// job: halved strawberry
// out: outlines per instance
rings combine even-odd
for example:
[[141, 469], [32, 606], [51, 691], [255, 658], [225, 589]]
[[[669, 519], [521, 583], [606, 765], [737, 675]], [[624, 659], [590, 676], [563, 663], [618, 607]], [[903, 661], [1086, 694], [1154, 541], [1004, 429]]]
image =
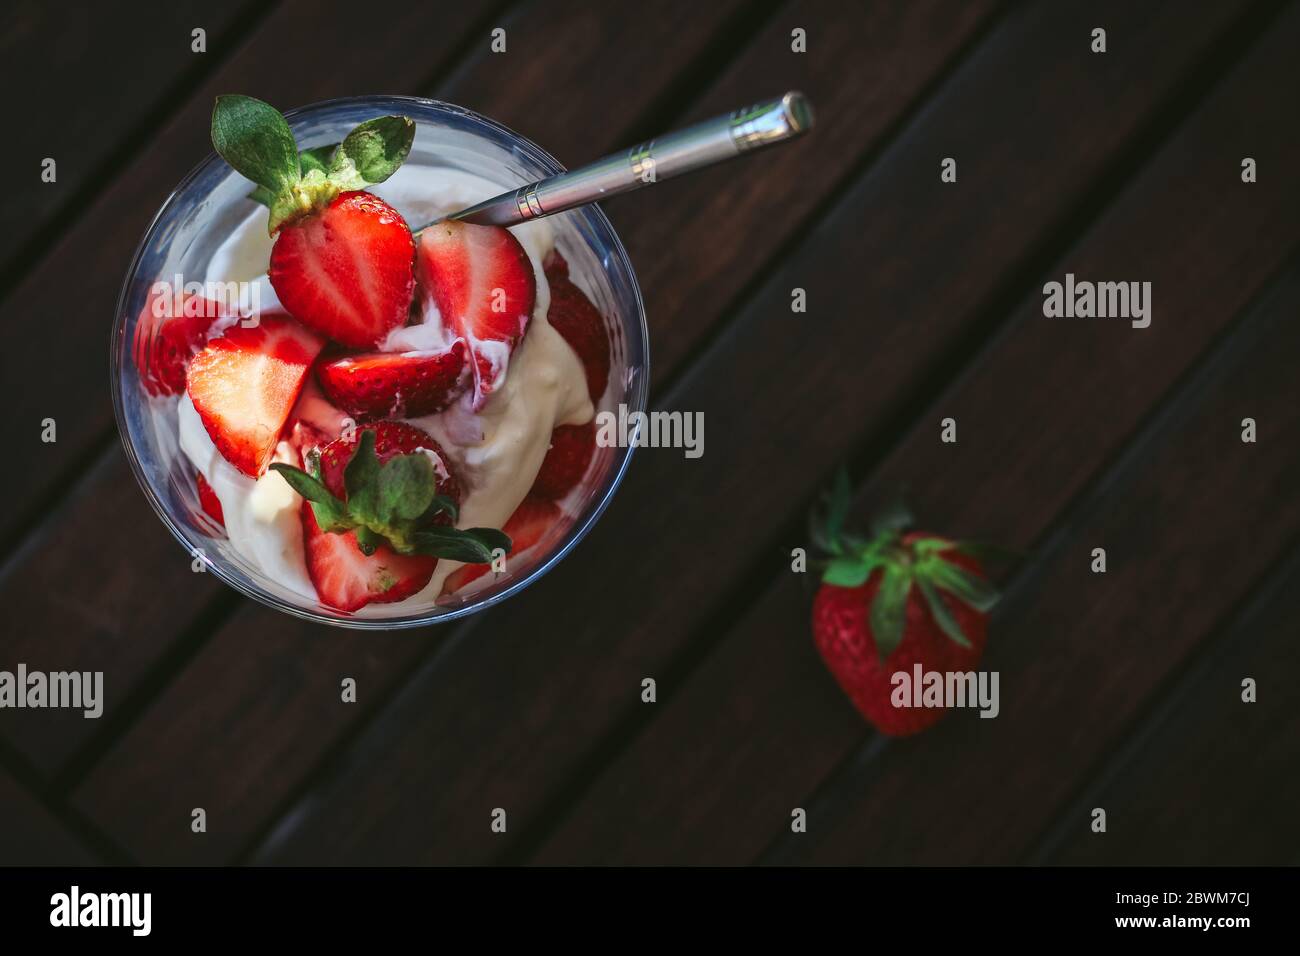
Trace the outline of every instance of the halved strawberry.
[[417, 254], [417, 273], [424, 296], [435, 304], [446, 327], [468, 343], [476, 388], [475, 406], [479, 408], [504, 376], [511, 352], [523, 336], [531, 318], [536, 296], [536, 281], [530, 260], [519, 241], [505, 227], [473, 225], [447, 219], [423, 230]]
[[327, 533], [320, 529], [310, 502], [304, 501], [301, 508], [305, 558], [309, 576], [322, 603], [340, 611], [353, 612], [369, 604], [395, 602], [415, 594], [429, 582], [438, 559], [427, 555], [400, 555], [385, 544], [380, 545], [368, 557], [358, 546], [355, 532]]
[[597, 402], [605, 391], [610, 371], [610, 342], [602, 316], [583, 292], [568, 278], [566, 266], [565, 275], [554, 272], [549, 277], [551, 300], [547, 316], [548, 322], [563, 337], [579, 356], [585, 370], [591, 401]]
[[324, 208], [298, 218], [281, 227], [272, 250], [269, 273], [271, 283], [284, 308], [300, 322], [349, 348], [374, 348], [390, 330], [406, 323], [414, 287], [413, 264], [414, 244], [409, 228], [399, 213], [378, 197], [363, 191], [342, 192]]
[[[436, 486], [438, 493], [450, 499], [459, 507], [463, 496], [463, 487], [455, 473], [452, 462], [435, 439], [421, 430], [403, 422], [383, 421], [364, 427], [375, 432], [375, 454], [381, 464], [398, 455], [408, 454], [421, 450], [432, 452], [440, 459], [442, 470], [435, 462], [435, 470], [438, 474]], [[347, 500], [344, 473], [359, 445], [360, 428], [358, 434], [349, 439], [339, 438], [322, 448], [320, 462], [320, 480], [339, 500]], [[442, 513], [432, 520], [434, 524], [446, 525], [451, 523], [448, 514]]]
[[[562, 513], [555, 503], [529, 493], [506, 522], [502, 530], [508, 535], [513, 543], [511, 558], [536, 545], [561, 519]], [[491, 564], [467, 564], [458, 568], [447, 577], [441, 594], [449, 594], [459, 590], [491, 570]]]
[[182, 296], [178, 299], [151, 293], [136, 323], [133, 344], [133, 355], [145, 389], [151, 395], [177, 395], [185, 390], [187, 366], [193, 355], [204, 346], [211, 326], [222, 313], [219, 303], [197, 296]]
[[283, 427], [311, 367], [324, 342], [288, 317], [263, 316], [257, 326], [248, 329], [237, 325], [210, 343], [193, 358], [189, 368], [187, 390], [210, 437], [223, 457], [247, 476], [258, 477], [266, 471]]
[[221, 503], [214, 491], [201, 473], [196, 475], [196, 483], [199, 501], [203, 511], [224, 528], [224, 515]]
[[550, 447], [543, 461], [530, 493], [551, 500], [559, 500], [581, 481], [586, 472], [595, 451], [595, 422], [589, 422], [585, 425], [557, 427], [553, 432]]
[[466, 348], [465, 343], [457, 339], [448, 350], [439, 353], [421, 352], [399, 353], [374, 352], [342, 357], [323, 362], [318, 366], [317, 375], [322, 387], [335, 404], [359, 420], [389, 417], [417, 417], [444, 410], [460, 392], [466, 383], [464, 376]]

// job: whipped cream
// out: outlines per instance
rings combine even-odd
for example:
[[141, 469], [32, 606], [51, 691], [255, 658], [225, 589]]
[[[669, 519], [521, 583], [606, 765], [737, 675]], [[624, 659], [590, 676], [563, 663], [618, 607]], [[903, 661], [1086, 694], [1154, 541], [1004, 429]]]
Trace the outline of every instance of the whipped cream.
[[[584, 424], [595, 416], [580, 358], [546, 320], [551, 292], [541, 264], [555, 243], [550, 224], [544, 220], [511, 227], [530, 259], [536, 277], [536, 302], [528, 331], [509, 359], [507, 370], [481, 408], [474, 409], [472, 388], [444, 412], [407, 421], [438, 439], [465, 487], [458, 527], [502, 527], [532, 487], [556, 426]], [[187, 395], [183, 395], [177, 413], [180, 448], [213, 489], [222, 506], [231, 547], [269, 577], [315, 601], [316, 595], [305, 566], [299, 510], [301, 499], [276, 471], [252, 480], [224, 460], [212, 442]], [[510, 187], [460, 170], [408, 165], [371, 190], [396, 208], [414, 228], [449, 212], [491, 197]], [[266, 210], [258, 209], [237, 227], [212, 256], [206, 278], [210, 281], [258, 281], [263, 311], [280, 307], [266, 274], [273, 242], [266, 230]], [[425, 304], [421, 323], [392, 330], [380, 350], [396, 352], [440, 352], [452, 343], [436, 306]], [[327, 401], [313, 378], [305, 386], [294, 414], [330, 438], [337, 436], [347, 417]], [[458, 563], [441, 559], [428, 586], [404, 601], [365, 607], [356, 616], [390, 616], [394, 611], [432, 604]], [[297, 453], [289, 442], [280, 442], [275, 460], [298, 464]], [[504, 343], [494, 364], [506, 368]]]
[[[316, 596], [306, 568], [300, 510], [301, 499], [277, 472], [269, 471], [258, 479], [249, 478], [224, 459], [212, 441], [189, 396], [187, 392], [181, 396], [177, 410], [180, 449], [207, 481], [221, 503], [228, 539], [236, 551], [265, 574], [295, 592], [311, 598]], [[280, 442], [273, 460], [298, 464], [297, 453], [285, 442]]]

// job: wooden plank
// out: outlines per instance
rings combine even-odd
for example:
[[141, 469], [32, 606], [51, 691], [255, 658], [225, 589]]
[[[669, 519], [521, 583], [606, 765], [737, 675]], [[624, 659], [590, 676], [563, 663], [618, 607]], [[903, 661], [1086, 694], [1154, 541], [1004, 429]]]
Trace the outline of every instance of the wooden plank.
[[[993, 721], [961, 713], [918, 739], [889, 744], [863, 774], [853, 774], [807, 840], [786, 841], [782, 863], [993, 864], [1021, 859], [1061, 805], [1119, 745], [1150, 692], [1186, 665], [1211, 630], [1251, 588], [1300, 528], [1300, 501], [1288, 492], [1300, 481], [1300, 456], [1287, 436], [1300, 426], [1300, 412], [1291, 387], [1300, 338], [1294, 315], [1300, 303], [1300, 269], [1292, 268], [1277, 291], [1173, 410], [1170, 421], [1140, 454], [1130, 455], [1038, 562], [999, 620], [983, 667], [1000, 672], [1001, 714]], [[1240, 421], [1248, 415], [1265, 424], [1268, 437], [1255, 445], [1240, 442]], [[1090, 572], [1091, 548], [1107, 547], [1108, 572]]]
[[[583, 0], [553, 0], [542, 10], [525, 10], [502, 27], [507, 30], [507, 53], [473, 62], [451, 80], [456, 102], [487, 115], [529, 138], [570, 168], [596, 159], [608, 151], [633, 145], [626, 135], [675, 90], [680, 78], [715, 71], [743, 42], [748, 30], [768, 17], [776, 3], [733, 0], [703, 5], [685, 0], [671, 0], [648, 13], [643, 7], [592, 4]], [[658, 60], [643, 53], [660, 45], [674, 52]], [[685, 92], [688, 103], [694, 90]]]
[[[834, 5], [791, 3], [759, 34], [743, 62], [725, 73], [682, 122], [728, 110], [770, 87], [803, 88], [824, 113], [816, 138], [769, 155], [720, 181], [710, 174], [681, 180], [656, 193], [658, 209], [643, 208], [620, 228], [637, 263], [652, 271], [643, 291], [653, 323], [677, 322], [683, 297], [701, 304], [692, 328], [671, 328], [655, 342], [673, 354], [665, 362], [656, 351], [655, 381], [667, 380], [706, 331], [711, 316], [762, 272], [766, 258], [885, 132], [943, 59], [964, 43], [991, 13], [991, 4], [967, 4], [954, 16], [933, 2], [855, 11], [841, 30], [825, 36], [815, 57], [788, 54], [790, 24], [825, 22]], [[101, 633], [86, 633], [86, 613], [66, 614], [66, 593], [76, 590], [105, 626], [124, 633], [141, 612], [139, 601], [173, 625], [130, 634], [131, 654], [120, 659], [108, 707], [112, 715], [123, 692], [212, 605], [216, 590], [209, 579], [189, 576], [189, 562], [178, 549], [167, 550], [165, 530], [129, 499], [140, 494], [123, 468], [115, 466], [105, 480], [124, 484], [82, 495], [82, 505], [48, 521], [83, 529], [90, 521], [109, 539], [133, 535], [140, 522], [154, 526], [130, 566], [142, 573], [114, 586], [107, 605], [85, 599], [100, 588], [103, 569], [96, 563], [69, 563], [39, 547], [30, 547], [8, 581], [0, 580], [0, 599], [39, 605], [53, 635], [39, 637], [45, 653], [79, 658], [86, 643], [101, 645]], [[484, 56], [460, 73], [439, 95], [476, 107], [551, 144], [581, 137], [587, 150], [608, 150], [626, 141], [617, 126], [592, 133], [588, 117], [604, 113], [623, 117], [655, 107], [655, 84], [642, 82], [633, 97], [606, 83], [564, 100], [564, 111], [537, 115], [534, 100], [517, 92], [534, 88], [530, 78], [541, 69], [571, 70], [575, 61], [586, 74], [631, 69], [663, 85], [674, 72], [695, 72], [691, 63], [708, 56], [718, 36], [732, 29], [725, 5], [713, 5], [711, 18], [679, 40], [669, 35], [673, 18], [662, 20], [636, 50], [681, 49], [680, 55], [662, 58], [627, 53], [623, 47], [583, 45], [587, 59], [575, 60], [573, 48], [552, 34], [569, 19], [589, 17], [589, 8], [550, 6], [549, 13], [504, 21], [516, 45], [510, 56]], [[51, 765], [65, 762], [74, 745], [84, 744], [83, 727], [40, 724], [63, 742], [38, 741]], [[694, 261], [710, 261], [707, 271], [680, 268], [685, 252]], [[125, 502], [123, 510], [96, 507], [97, 496]], [[667, 234], [675, 236], [672, 256], [659, 253]], [[714, 216], [734, 242], [719, 242]], [[397, 654], [392, 666], [403, 671], [407, 658]], [[788, 72], [772, 75], [773, 61]], [[268, 623], [256, 627], [271, 633], [277, 629]], [[790, 182], [809, 184], [793, 192]], [[855, 45], [867, 36], [870, 48]], [[884, 67], [887, 80], [875, 76]]]
[[[101, 821], [145, 860], [152, 862], [218, 861], [236, 854], [319, 757], [366, 707], [351, 709], [339, 701], [339, 682], [344, 675], [357, 678], [367, 703], [379, 701], [436, 639], [434, 633], [388, 635], [360, 641], [250, 605], [224, 625], [125, 740], [98, 766], [78, 795], [90, 815]], [[679, 19], [669, 18], [634, 47], [592, 45], [584, 68], [589, 75], [644, 65], [647, 75], [671, 76], [714, 48], [715, 34], [727, 28], [726, 5], [718, 4], [697, 31], [668, 28]], [[486, 52], [439, 90], [440, 97], [461, 103], [460, 83], [471, 81], [486, 89], [479, 72], [497, 77], [500, 88], [515, 91], [515, 99], [495, 102], [495, 116], [524, 115], [535, 101], [525, 79], [534, 68]], [[587, 122], [590, 116], [650, 107], [655, 91], [644, 85], [631, 95], [598, 84], [564, 94], [587, 103], [586, 110], [556, 112], [555, 123]], [[181, 843], [153, 823], [161, 805], [180, 812], [201, 804], [223, 823], [199, 846]], [[557, 8], [535, 6], [509, 28], [511, 34], [528, 36], [548, 30]], [[515, 56], [534, 55], [559, 65], [572, 56], [572, 51], [554, 42], [515, 46]], [[605, 8], [610, 32], [640, 15], [630, 8]], [[615, 129], [591, 137], [601, 149], [614, 148]], [[185, 766], [184, 784], [176, 785], [177, 766]], [[231, 761], [244, 761], [240, 774], [230, 773]]]
[[72, 835], [62, 824], [4, 769], [0, 768], [0, 830], [0, 866], [85, 866], [99, 862], [93, 853]]
[[[1300, 645], [1295, 639], [1295, 622], [1300, 616], [1300, 559], [1294, 555], [1254, 604], [1174, 688], [1175, 698], [1149, 723], [1124, 735], [1133, 743], [1099, 775], [1102, 779], [1057, 822], [1065, 838], [1050, 856], [1050, 862], [1071, 865], [1293, 865], [1300, 856], [1300, 831], [1294, 811], [1300, 796], [1296, 743], [1300, 736], [1300, 712], [1295, 705], [1294, 676], [1300, 672]], [[1094, 806], [1107, 809], [1107, 834], [1093, 834], [1089, 825]], [[1242, 702], [1242, 679], [1254, 678], [1260, 691], [1256, 703]]]
[[[104, 350], [111, 327], [112, 311], [133, 250], [160, 204], [186, 172], [210, 152], [209, 125], [212, 100], [219, 92], [254, 91], [284, 107], [372, 89], [404, 89], [419, 85], [453, 57], [468, 32], [493, 5], [487, 0], [444, 6], [402, 4], [367, 25], [367, 56], [357, 50], [357, 25], [354, 7], [339, 0], [322, 4], [290, 0], [271, 12], [252, 35], [241, 39], [222, 64], [151, 139], [147, 162], [133, 163], [81, 211], [75, 223], [0, 306], [0, 322], [7, 331], [6, 347], [0, 354], [0, 377], [10, 391], [9, 419], [35, 442], [43, 418], [56, 419], [58, 442], [38, 445], [23, 468], [6, 469], [0, 480], [0, 492], [11, 504], [0, 518], [0, 540], [9, 540], [33, 507], [48, 501], [51, 490], [106, 441], [112, 429], [112, 410], [105, 394]], [[51, 361], [50, 329], [58, 329], [62, 340], [85, 346], [61, 350], [56, 361]], [[311, 42], [285, 43], [285, 38], [300, 34], [304, 23], [311, 23]], [[75, 307], [68, 300], [75, 281]]]
[[[1138, 424], [1148, 408], [1215, 339], [1299, 236], [1300, 191], [1283, 179], [1270, 184], [1268, 197], [1236, 192], [1234, 150], [1247, 141], [1285, 166], [1300, 159], [1300, 137], [1275, 115], [1242, 107], [1297, 71], [1276, 43], [1260, 53], [1184, 125], [1079, 244], [1039, 277], [1039, 283], [1073, 270], [1080, 276], [1140, 276], [1153, 282], [1157, 316], [1148, 330], [1087, 320], [1044, 320], [1038, 282], [1009, 325], [976, 365], [930, 404], [909, 434], [877, 468], [858, 497], [862, 506], [878, 501], [905, 484], [915, 510], [936, 528], [1029, 548]], [[571, 810], [537, 858], [543, 862], [623, 862], [742, 863], [752, 861], [814, 788], [864, 737], [864, 724], [835, 688], [812, 646], [808, 628], [810, 582], [786, 574], [749, 609], [656, 721]], [[938, 443], [938, 421], [949, 413], [958, 419], [961, 439], [954, 447]]]
[[[191, 562], [153, 512], [129, 472], [119, 447], [93, 469], [51, 516], [47, 529], [10, 558], [0, 585], [8, 622], [0, 639], [4, 660], [41, 671], [102, 671], [104, 675], [104, 716], [88, 721], [77, 711], [0, 710], [0, 734], [48, 778], [67, 763], [77, 748], [110, 725], [163, 647], [180, 642], [187, 622], [176, 618], [176, 608], [189, 601], [196, 613], [225, 596], [224, 588], [210, 575], [193, 573]], [[123, 532], [103, 539], [105, 525]]]
[[[98, 347], [73, 350], [55, 367], [38, 361], [36, 353], [47, 347], [45, 329], [58, 325], [70, 338], [107, 336], [107, 313], [67, 309], [61, 292], [75, 273], [81, 294], [111, 303], [127, 263], [120, 251], [132, 248], [167, 191], [208, 150], [208, 117], [215, 94], [247, 89], [285, 107], [358, 92], [358, 88], [418, 88], [435, 69], [448, 67], [469, 30], [491, 5], [485, 0], [442, 11], [406, 4], [372, 27], [373, 48], [384, 56], [355, 56], [355, 22], [346, 3], [321, 6], [295, 0], [272, 12], [260, 30], [245, 40], [155, 139], [147, 166], [133, 166], [117, 179], [16, 293], [0, 306], [0, 321], [13, 330], [14, 348], [0, 355], [0, 373], [20, 394], [13, 421], [56, 417], [59, 440], [30, 457], [30, 468], [10, 469], [1, 481], [32, 482], [33, 491], [78, 457], [109, 426], [111, 407], [103, 395], [103, 355]], [[144, 674], [212, 603], [220, 588], [209, 576], [192, 574], [188, 555], [174, 543], [149, 508], [116, 447], [111, 447], [73, 490], [72, 501], [63, 503], [4, 567], [0, 590], [9, 606], [19, 607], [0, 643], [33, 666], [86, 668], [98, 661], [105, 671], [108, 721]], [[7, 710], [0, 715], [0, 733], [46, 774], [56, 772], [98, 727], [95, 722], [44, 719]], [[312, 42], [285, 46], [283, 39], [309, 18], [314, 25]], [[88, 528], [103, 545], [85, 545]], [[130, 546], [129, 560], [118, 549]]]
[[[9, 102], [11, 129], [21, 132], [0, 158], [7, 190], [0, 212], [0, 271], [7, 283], [13, 263], [34, 242], [38, 247], [56, 237], [62, 225], [55, 218], [80, 216], [74, 201], [130, 161], [148, 161], [149, 122], [166, 115], [177, 92], [214, 68], [238, 29], [246, 27], [253, 4], [214, 5], [203, 0], [180, 0], [148, 7], [99, 4], [64, 5], [33, 3], [7, 5], [0, 15], [0, 69], [6, 89], [18, 91], [39, 83], [40, 95], [14, 95]], [[191, 31], [199, 26], [207, 31], [208, 53], [193, 53]], [[48, 157], [56, 160], [56, 182], [43, 182], [41, 162]]]
[[[486, 826], [492, 807], [508, 809], [511, 835], [526, 831], [601, 740], [638, 713], [642, 678], [661, 676], [695, 630], [719, 612], [717, 600], [772, 543], [770, 529], [791, 518], [867, 422], [887, 420], [893, 398], [914, 388], [1000, 284], [1042, 240], [1225, 25], [1187, 17], [1183, 7], [1113, 7], [1105, 16], [1133, 41], [1089, 74], [1064, 23], [1086, 32], [1096, 8], [1019, 8], [973, 55], [803, 245], [792, 253], [664, 401], [666, 408], [703, 412], [709, 424], [708, 452], [689, 462], [676, 451], [641, 451], [620, 495], [581, 549], [550, 573], [547, 582], [485, 617], [473, 637], [448, 647], [365, 737], [340, 777], [315, 794], [299, 825], [269, 856], [283, 861], [463, 862], [494, 857], [511, 843]], [[790, 315], [790, 288], [801, 285], [853, 315], [908, 315], [908, 322], [867, 326], [841, 312], [817, 323]], [[936, 164], [955, 141], [977, 190], [942, 191]], [[933, 282], [935, 256], [963, 263], [945, 282]], [[1051, 189], [1025, 189], [1043, 169], [1051, 170]], [[865, 356], [852, 375], [842, 374], [845, 355]], [[1081, 127], [1097, 132], [1081, 141], [1068, 134]], [[998, 227], [989, 231], [989, 208], [999, 208]], [[707, 494], [664, 493], [694, 487]], [[1042, 78], [1030, 90], [1023, 76]]]

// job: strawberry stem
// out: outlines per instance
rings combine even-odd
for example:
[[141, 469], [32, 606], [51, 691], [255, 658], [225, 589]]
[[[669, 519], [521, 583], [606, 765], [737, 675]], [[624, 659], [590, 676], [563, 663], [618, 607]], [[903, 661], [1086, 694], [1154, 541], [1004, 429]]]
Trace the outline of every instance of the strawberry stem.
[[212, 146], [234, 169], [258, 185], [249, 197], [269, 207], [268, 231], [273, 235], [285, 224], [324, 207], [342, 192], [357, 190], [385, 181], [403, 164], [413, 143], [416, 123], [408, 117], [393, 115], [377, 117], [357, 125], [339, 144], [299, 151], [287, 121], [273, 106], [252, 97], [230, 94], [216, 97], [211, 126]]

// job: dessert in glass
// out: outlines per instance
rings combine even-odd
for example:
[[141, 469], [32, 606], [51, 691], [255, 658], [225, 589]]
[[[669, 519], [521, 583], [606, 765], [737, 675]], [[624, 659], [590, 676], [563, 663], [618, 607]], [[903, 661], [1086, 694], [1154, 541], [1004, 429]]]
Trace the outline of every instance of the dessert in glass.
[[603, 213], [591, 206], [512, 227], [482, 226], [438, 218], [562, 169], [547, 153], [490, 120], [449, 104], [406, 97], [368, 97], [326, 102], [282, 116], [260, 100], [219, 97], [213, 119], [214, 154], [193, 171], [166, 202], [141, 243], [122, 289], [112, 344], [114, 398], [120, 431], [135, 474], [157, 512], [202, 569], [268, 605], [312, 620], [361, 628], [409, 627], [459, 617], [502, 600], [538, 578], [573, 547], [603, 511], [626, 469], [631, 449], [596, 441], [598, 413], [644, 411], [648, 378], [646, 325], [640, 296], [626, 253]]

